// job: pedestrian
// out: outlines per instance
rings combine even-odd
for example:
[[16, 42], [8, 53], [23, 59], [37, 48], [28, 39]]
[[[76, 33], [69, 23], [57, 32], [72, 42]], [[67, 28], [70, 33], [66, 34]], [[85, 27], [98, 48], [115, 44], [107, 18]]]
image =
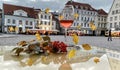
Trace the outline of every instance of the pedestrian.
[[108, 41], [112, 41], [111, 30], [111, 28], [108, 32]]

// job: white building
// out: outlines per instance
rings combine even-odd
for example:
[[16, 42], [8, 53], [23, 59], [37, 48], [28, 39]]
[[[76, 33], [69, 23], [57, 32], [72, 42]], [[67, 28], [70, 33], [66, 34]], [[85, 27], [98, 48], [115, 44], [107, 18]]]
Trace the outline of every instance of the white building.
[[[80, 29], [86, 34], [92, 34], [96, 32], [93, 32], [90, 28], [89, 22], [90, 24], [90, 22], [94, 22], [94, 23], [97, 27], [97, 14], [98, 16], [97, 10], [92, 7], [91, 6], [91, 5], [83, 3], [80, 3], [72, 1], [68, 1], [65, 6], [63, 10], [64, 18], [72, 19], [68, 17], [71, 16], [72, 13], [71, 12], [74, 11], [73, 13], [76, 14], [77, 13], [78, 14], [78, 18], [74, 20], [74, 21], [71, 27], [69, 28], [72, 29], [77, 29], [75, 28], [79, 25], [81, 25], [82, 28]], [[74, 8], [70, 11], [71, 10], [67, 8], [70, 8], [67, 6], [71, 6]]]
[[108, 24], [108, 27], [106, 28], [110, 29], [111, 28], [120, 29], [120, 0], [114, 0], [111, 8], [109, 12], [107, 20]]
[[50, 13], [46, 13], [45, 11], [40, 11], [38, 14], [38, 21], [36, 25], [36, 28], [40, 30], [41, 33], [46, 32], [57, 32], [58, 30], [56, 28], [56, 22], [54, 18], [53, 17], [52, 13], [48, 12]]
[[0, 33], [2, 30], [2, 9], [0, 9]]
[[4, 26], [3, 24], [4, 32], [9, 33], [10, 27], [12, 27], [14, 29], [13, 32], [18, 33], [22, 33], [26, 32], [27, 29], [34, 29], [35, 14], [33, 13], [35, 13], [33, 8], [26, 7], [13, 5], [7, 4], [3, 4], [3, 11], [4, 17], [3, 15], [4, 21]]
[[98, 11], [98, 15], [97, 19], [98, 17], [97, 24], [98, 22], [97, 27], [96, 34], [99, 35], [105, 35], [105, 31], [107, 30], [107, 18], [108, 14], [102, 9], [99, 9]]

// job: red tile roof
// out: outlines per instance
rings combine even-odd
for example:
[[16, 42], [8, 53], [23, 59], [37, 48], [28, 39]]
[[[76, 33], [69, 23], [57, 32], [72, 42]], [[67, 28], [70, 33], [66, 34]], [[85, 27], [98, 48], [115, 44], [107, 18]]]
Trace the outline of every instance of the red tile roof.
[[33, 18], [37, 17], [36, 16], [35, 12], [36, 13], [37, 12], [33, 9], [35, 8], [26, 7], [22, 6], [18, 6], [9, 4], [3, 4], [3, 8], [5, 16], [6, 15], [13, 15], [13, 12], [16, 10], [24, 10], [26, 13], [27, 11], [28, 17]]
[[[76, 8], [85, 10], [94, 11], [98, 11], [92, 7], [91, 6], [91, 5], [83, 3], [76, 2], [72, 1], [69, 1], [65, 4], [68, 5], [73, 5], [75, 9]], [[77, 6], [79, 7], [76, 7]]]
[[99, 9], [98, 12], [99, 15], [108, 15], [108, 13], [106, 13], [103, 9]]

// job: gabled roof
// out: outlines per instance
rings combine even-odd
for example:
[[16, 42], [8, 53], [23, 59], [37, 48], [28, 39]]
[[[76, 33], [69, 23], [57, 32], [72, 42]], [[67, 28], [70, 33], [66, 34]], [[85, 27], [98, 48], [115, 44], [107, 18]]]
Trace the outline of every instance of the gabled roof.
[[[65, 4], [67, 5], [71, 5], [75, 8], [86, 10], [93, 11], [98, 11], [95, 9], [90, 5], [85, 3], [81, 3], [72, 1], [69, 1]], [[77, 6], [77, 7], [76, 8], [76, 6]]]
[[26, 13], [27, 11], [28, 17], [35, 18], [35, 13], [34, 8], [27, 7], [14, 5], [8, 4], [3, 4], [3, 8], [5, 16], [6, 15], [13, 15], [13, 12], [16, 10], [24, 10]]
[[103, 9], [99, 9], [98, 12], [99, 15], [108, 15], [108, 13], [106, 13]]

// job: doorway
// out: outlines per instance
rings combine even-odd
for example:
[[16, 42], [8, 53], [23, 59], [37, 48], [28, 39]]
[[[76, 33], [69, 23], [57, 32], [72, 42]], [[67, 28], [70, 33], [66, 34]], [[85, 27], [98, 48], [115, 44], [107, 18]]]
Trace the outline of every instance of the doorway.
[[22, 27], [19, 27], [19, 33], [22, 33]]

